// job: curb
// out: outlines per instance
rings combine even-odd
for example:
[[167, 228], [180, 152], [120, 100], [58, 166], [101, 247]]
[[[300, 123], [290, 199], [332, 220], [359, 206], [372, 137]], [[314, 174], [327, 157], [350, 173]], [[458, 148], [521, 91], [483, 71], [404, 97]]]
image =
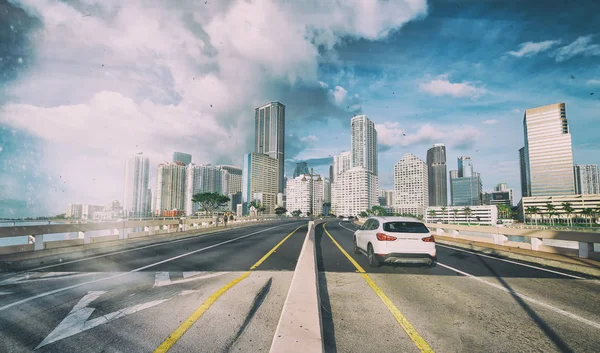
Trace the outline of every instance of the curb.
[[441, 244], [448, 245], [481, 253], [501, 258], [508, 258], [527, 262], [554, 268], [566, 270], [596, 277], [600, 277], [600, 269], [586, 266], [563, 262], [555, 260], [515, 253], [510, 251], [490, 248], [473, 244], [472, 242], [467, 243], [455, 242], [435, 236], [437, 242]]
[[[129, 239], [125, 240], [118, 240], [104, 243], [90, 244], [92, 247], [83, 249], [84, 245], [43, 250], [56, 253], [22, 259], [8, 260], [0, 258], [0, 273], [16, 271], [32, 267], [53, 265], [62, 262], [77, 260], [92, 256], [109, 254], [113, 252], [134, 249], [140, 247], [205, 236], [217, 234], [234, 229], [244, 228], [248, 226], [271, 223], [276, 221], [269, 221], [265, 222], [254, 222], [250, 224], [224, 228], [217, 228], [204, 232], [196, 229], [183, 232], [165, 233], [153, 237], [149, 236]], [[21, 253], [24, 254], [33, 254], [33, 252]], [[13, 255], [4, 255], [5, 258]]]
[[315, 225], [322, 221], [310, 221], [308, 230], [294, 273], [290, 286], [273, 339], [270, 352], [275, 353], [285, 352], [290, 353], [323, 352], [323, 329], [321, 323], [321, 313], [316, 260]]

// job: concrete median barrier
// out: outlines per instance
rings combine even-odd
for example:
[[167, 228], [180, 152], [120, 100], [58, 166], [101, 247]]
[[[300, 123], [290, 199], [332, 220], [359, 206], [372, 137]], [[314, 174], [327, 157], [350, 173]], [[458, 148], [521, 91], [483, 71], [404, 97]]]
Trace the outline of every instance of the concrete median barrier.
[[308, 231], [297, 263], [289, 290], [272, 343], [270, 352], [275, 353], [286, 352], [291, 353], [324, 352], [323, 340], [317, 270], [315, 235], [315, 226], [323, 221], [310, 221]]

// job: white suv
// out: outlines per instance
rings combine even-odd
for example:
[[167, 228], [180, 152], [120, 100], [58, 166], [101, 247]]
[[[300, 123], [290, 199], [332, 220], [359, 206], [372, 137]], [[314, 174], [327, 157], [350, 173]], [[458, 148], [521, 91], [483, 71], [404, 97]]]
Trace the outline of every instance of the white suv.
[[369, 265], [373, 267], [377, 267], [382, 263], [422, 263], [431, 267], [435, 266], [437, 262], [435, 240], [429, 229], [420, 221], [414, 218], [398, 217], [372, 217], [367, 220], [360, 229], [354, 233], [354, 253], [365, 253], [369, 260]]

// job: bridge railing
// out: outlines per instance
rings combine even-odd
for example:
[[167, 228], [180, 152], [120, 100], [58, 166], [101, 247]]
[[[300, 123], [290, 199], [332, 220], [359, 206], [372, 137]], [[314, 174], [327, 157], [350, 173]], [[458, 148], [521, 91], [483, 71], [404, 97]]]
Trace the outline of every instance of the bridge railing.
[[[7, 238], [21, 237], [28, 236], [27, 244], [0, 246], [0, 255], [28, 251], [37, 251], [46, 249], [134, 238], [169, 233], [221, 226], [224, 224], [223, 217], [219, 217], [218, 225], [216, 217], [197, 217], [164, 218], [132, 219], [113, 221], [71, 223], [24, 225], [4, 226], [0, 227], [0, 240]], [[280, 217], [273, 215], [263, 215], [251, 217], [247, 216], [241, 217], [235, 217], [226, 224], [235, 224], [279, 219]], [[62, 235], [66, 235], [60, 239], [50, 239], [49, 235]]]
[[[429, 223], [427, 226], [436, 234], [450, 237], [514, 247], [538, 251], [568, 255], [584, 258], [600, 258], [600, 253], [594, 250], [594, 244], [600, 243], [600, 234], [588, 232], [569, 231], [550, 229], [535, 229], [473, 225], [469, 226], [449, 224]], [[577, 245], [570, 248], [558, 245], [561, 241]], [[552, 245], [544, 244], [544, 240], [553, 240], [555, 245]]]

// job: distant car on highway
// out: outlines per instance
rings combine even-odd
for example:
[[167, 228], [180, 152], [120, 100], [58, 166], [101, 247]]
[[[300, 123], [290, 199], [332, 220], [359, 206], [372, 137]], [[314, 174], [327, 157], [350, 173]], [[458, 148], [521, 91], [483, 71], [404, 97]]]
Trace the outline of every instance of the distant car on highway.
[[370, 217], [354, 234], [354, 252], [358, 254], [363, 253], [368, 257], [369, 265], [376, 268], [383, 263], [421, 263], [433, 267], [437, 264], [437, 260], [435, 240], [429, 229], [419, 220], [406, 217]]
[[341, 220], [343, 221], [349, 221], [349, 218], [346, 217]]

